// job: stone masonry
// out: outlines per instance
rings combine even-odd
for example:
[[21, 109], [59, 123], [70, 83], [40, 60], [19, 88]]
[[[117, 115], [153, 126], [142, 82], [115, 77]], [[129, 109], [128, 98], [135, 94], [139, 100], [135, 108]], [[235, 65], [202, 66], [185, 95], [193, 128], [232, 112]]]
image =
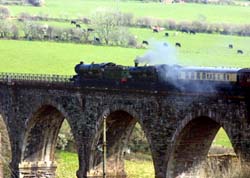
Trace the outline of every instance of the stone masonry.
[[235, 96], [215, 93], [161, 93], [146, 91], [91, 89], [62, 85], [47, 85], [43, 83], [29, 84], [25, 83], [8, 83], [0, 82], [0, 113], [3, 119], [9, 135], [12, 157], [10, 164], [12, 172], [12, 178], [30, 178], [39, 177], [54, 178], [56, 167], [54, 156], [56, 140], [63, 120], [67, 119], [76, 142], [79, 162], [79, 169], [76, 173], [78, 178], [84, 178], [101, 175], [101, 153], [97, 149], [102, 142], [102, 128], [103, 118], [107, 116], [108, 175], [116, 177], [126, 177], [123, 160], [125, 148], [134, 126], [138, 121], [144, 131], [151, 149], [155, 172], [155, 178], [173, 178], [188, 172], [205, 159], [214, 137], [220, 127], [224, 128], [231, 140], [234, 149], [240, 161], [244, 164], [250, 163], [250, 134], [249, 99], [244, 95]]

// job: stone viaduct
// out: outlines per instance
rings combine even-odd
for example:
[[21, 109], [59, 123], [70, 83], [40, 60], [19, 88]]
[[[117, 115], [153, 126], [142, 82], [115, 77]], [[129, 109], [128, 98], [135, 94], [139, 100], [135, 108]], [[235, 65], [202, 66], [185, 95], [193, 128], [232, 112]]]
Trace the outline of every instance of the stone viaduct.
[[205, 159], [212, 142], [219, 128], [223, 126], [231, 141], [235, 152], [242, 163], [246, 164], [250, 163], [250, 129], [249, 100], [247, 95], [235, 95], [224, 93], [197, 93], [193, 92], [183, 93], [149, 91], [103, 88], [104, 89], [77, 87], [62, 77], [56, 76], [33, 76], [17, 75], [10, 76], [2, 74], [0, 78], [0, 112], [6, 132], [9, 137], [11, 152], [10, 168], [12, 172], [11, 178], [35, 178], [55, 178], [56, 165], [54, 160], [55, 144], [62, 123], [66, 118], [72, 130], [77, 147], [79, 167], [76, 173], [78, 178], [86, 178], [90, 175], [102, 175], [100, 171], [102, 156], [97, 150], [98, 145], [102, 144], [102, 128], [103, 118], [107, 117], [108, 174], [118, 177], [125, 177], [126, 173], [124, 169], [124, 148], [137, 121], [144, 131], [151, 149], [156, 178], [174, 178], [184, 173], [188, 174], [192, 169]]

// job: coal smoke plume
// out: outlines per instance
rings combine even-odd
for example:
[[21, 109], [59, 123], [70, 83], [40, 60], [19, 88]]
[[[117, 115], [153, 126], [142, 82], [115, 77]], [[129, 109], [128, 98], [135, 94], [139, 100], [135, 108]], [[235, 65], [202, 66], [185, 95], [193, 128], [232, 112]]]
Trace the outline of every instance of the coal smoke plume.
[[151, 65], [164, 64], [170, 65], [177, 64], [178, 60], [177, 62], [176, 50], [174, 47], [169, 44], [165, 42], [152, 42], [150, 46], [150, 48], [143, 56], [139, 57], [137, 57], [137, 61], [141, 64], [147, 64]]
[[216, 92], [217, 90], [217, 86], [211, 82], [201, 83], [199, 81], [193, 82], [189, 85], [184, 86], [183, 84], [188, 81], [191, 82], [190, 80], [180, 82], [180, 80], [178, 80], [178, 74], [182, 68], [178, 64], [177, 52], [175, 47], [170, 45], [169, 43], [163, 42], [152, 42], [149, 44], [152, 44], [149, 49], [143, 56], [137, 57], [135, 61], [140, 65], [155, 65], [157, 68], [158, 74], [162, 81], [169, 83], [179, 90], [182, 91], [186, 90], [190, 91], [207, 92]]

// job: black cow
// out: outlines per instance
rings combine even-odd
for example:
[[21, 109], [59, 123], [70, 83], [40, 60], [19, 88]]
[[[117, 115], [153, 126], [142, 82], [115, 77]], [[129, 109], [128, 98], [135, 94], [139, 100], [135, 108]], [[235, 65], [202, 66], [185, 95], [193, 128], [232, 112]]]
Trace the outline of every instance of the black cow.
[[180, 31], [184, 33], [188, 33], [190, 32], [186, 29], [181, 29]]
[[87, 28], [88, 33], [89, 32], [93, 32], [95, 30], [92, 28]]
[[232, 46], [234, 45], [230, 44], [227, 46], [232, 49], [234, 47]]
[[168, 37], [169, 35], [168, 31], [167, 33], [166, 31], [165, 36]]
[[153, 29], [153, 33], [154, 32], [158, 33], [160, 31], [157, 29]]
[[96, 37], [94, 37], [94, 42], [96, 43], [100, 43], [100, 38]]
[[243, 50], [237, 50], [238, 55], [239, 54], [243, 54]]
[[190, 34], [196, 35], [195, 34], [197, 33], [193, 30], [190, 30]]
[[176, 42], [175, 45], [177, 47], [181, 47], [181, 43]]
[[49, 39], [49, 36], [48, 35], [44, 35], [44, 39]]
[[149, 45], [148, 41], [143, 40], [142, 43], [142, 44]]
[[58, 40], [59, 38], [59, 36], [55, 36], [55, 39]]
[[80, 24], [76, 24], [76, 28], [81, 28], [81, 25]]
[[71, 24], [76, 24], [76, 21], [72, 20], [71, 19]]

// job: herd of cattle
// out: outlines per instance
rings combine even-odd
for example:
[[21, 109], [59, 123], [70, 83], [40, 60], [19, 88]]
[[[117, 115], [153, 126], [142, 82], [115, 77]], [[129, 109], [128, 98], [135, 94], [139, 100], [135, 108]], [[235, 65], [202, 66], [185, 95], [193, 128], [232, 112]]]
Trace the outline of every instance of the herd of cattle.
[[[151, 28], [154, 34], [155, 33], [159, 33], [159, 32], [164, 30], [166, 29], [158, 26], [154, 26], [152, 27]], [[178, 30], [183, 33], [186, 33], [191, 35], [195, 35], [196, 33], [197, 32], [193, 30], [183, 29]], [[75, 25], [76, 28], [81, 28], [81, 25], [74, 20], [71, 20], [71, 24]], [[97, 43], [101, 43], [101, 42], [100, 38], [96, 37], [94, 37], [94, 42]], [[149, 42], [147, 40], [143, 40], [142, 43], [142, 45], [147, 46], [149, 45]], [[182, 47], [181, 43], [180, 42], [176, 42], [175, 45], [175, 47], [179, 47], [178, 48]], [[237, 54], [242, 54], [244, 53], [243, 50], [239, 49], [237, 50]], [[87, 28], [87, 32], [92, 32], [95, 30], [92, 28]], [[169, 37], [170, 36], [169, 32], [165, 32], [165, 37]], [[233, 49], [233, 44], [229, 44], [228, 47], [229, 49]], [[179, 33], [177, 32], [175, 32], [174, 35], [175, 36]]]

